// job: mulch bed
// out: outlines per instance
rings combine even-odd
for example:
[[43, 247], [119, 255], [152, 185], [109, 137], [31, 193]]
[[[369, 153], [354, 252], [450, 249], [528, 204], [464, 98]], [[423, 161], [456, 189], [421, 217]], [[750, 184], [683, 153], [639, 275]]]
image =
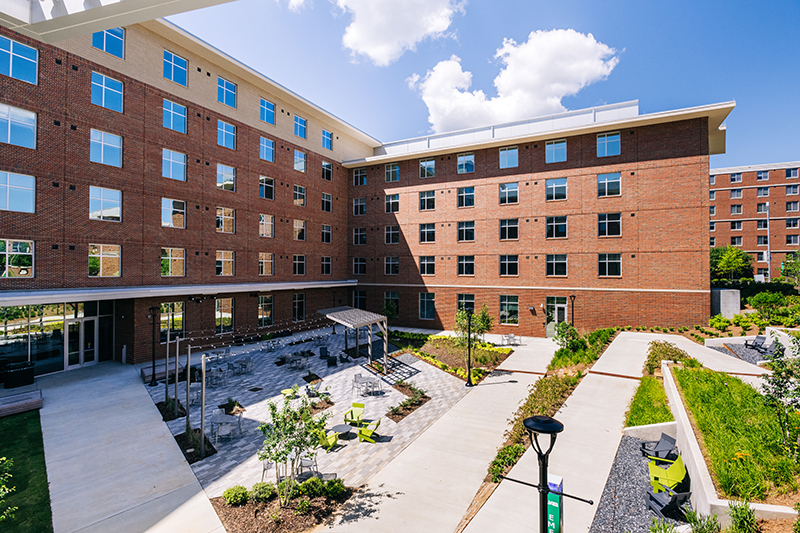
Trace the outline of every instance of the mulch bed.
[[166, 402], [162, 401], [155, 404], [161, 415], [164, 422], [170, 421], [186, 416], [186, 410], [178, 400], [178, 417], [175, 416], [174, 407], [174, 403], [169, 410], [167, 407]]
[[297, 533], [312, 529], [340, 508], [343, 502], [352, 495], [352, 490], [348, 489], [348, 495], [341, 501], [334, 501], [322, 496], [310, 500], [311, 507], [308, 513], [303, 515], [296, 514], [296, 505], [298, 500], [292, 500], [287, 508], [280, 508], [277, 498], [265, 503], [256, 503], [250, 502], [238, 507], [230, 507], [220, 496], [210, 500], [226, 531], [230, 533]]
[[[186, 436], [186, 433], [182, 433], [174, 436], [176, 441], [188, 463], [191, 464], [201, 460], [199, 448], [194, 448], [193, 444], [190, 443]], [[216, 450], [211, 443], [207, 436], [205, 439], [205, 456], [208, 457], [215, 454]], [[194, 429], [192, 430], [199, 439], [200, 429]], [[193, 451], [187, 451], [191, 449]]]
[[[412, 413], [426, 403], [431, 399], [426, 393], [422, 397], [419, 403], [412, 405], [400, 408], [399, 412], [395, 413], [390, 412], [386, 414], [386, 417], [397, 423]], [[410, 398], [414, 394], [409, 387], [405, 384], [396, 384], [392, 387]]]
[[[457, 345], [452, 340], [438, 339], [427, 341], [422, 347], [421, 351], [434, 356], [440, 361], [451, 367], [466, 368], [467, 360], [467, 346], [462, 347]], [[510, 354], [506, 355], [498, 352], [485, 351], [472, 346], [472, 366], [476, 368], [481, 368], [486, 369], [488, 373], [493, 370], [509, 357]], [[478, 363], [478, 357], [485, 356], [495, 361], [484, 363]]]
[[324, 397], [316, 401], [311, 401], [311, 414], [313, 415], [317, 413], [325, 410], [331, 407], [336, 404], [328, 397]]
[[282, 366], [286, 364], [286, 361], [284, 360], [278, 360], [280, 361], [276, 361], [275, 364], [277, 366]]
[[315, 384], [320, 378], [316, 374], [312, 373], [308, 374], [310, 375], [303, 376], [303, 380], [307, 382], [309, 384]]

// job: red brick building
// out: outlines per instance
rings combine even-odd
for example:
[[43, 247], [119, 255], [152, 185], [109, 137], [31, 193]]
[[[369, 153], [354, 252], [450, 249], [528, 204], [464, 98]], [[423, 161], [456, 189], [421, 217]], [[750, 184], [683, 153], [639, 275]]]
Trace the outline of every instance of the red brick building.
[[796, 253], [800, 244], [800, 181], [798, 174], [800, 162], [794, 162], [714, 169], [710, 171], [710, 247], [737, 246], [749, 253], [754, 259], [754, 274], [764, 276], [766, 280], [781, 275], [781, 265], [787, 255]]
[[458, 303], [488, 306], [499, 332], [543, 336], [556, 320], [570, 320], [583, 329], [614, 325], [679, 325], [699, 322], [709, 315], [708, 244], [708, 156], [725, 151], [722, 123], [734, 104], [728, 103], [639, 116], [636, 102], [604, 106], [516, 123], [384, 144], [169, 23], [154, 21], [48, 45], [0, 27], [0, 80], [0, 308], [3, 314], [0, 360], [33, 360], [39, 374], [110, 359], [138, 362], [149, 360], [154, 336], [150, 308], [160, 308], [162, 342], [170, 334], [221, 340], [318, 325], [317, 309], [348, 303], [379, 312], [389, 298], [400, 310], [399, 325], [451, 328]]

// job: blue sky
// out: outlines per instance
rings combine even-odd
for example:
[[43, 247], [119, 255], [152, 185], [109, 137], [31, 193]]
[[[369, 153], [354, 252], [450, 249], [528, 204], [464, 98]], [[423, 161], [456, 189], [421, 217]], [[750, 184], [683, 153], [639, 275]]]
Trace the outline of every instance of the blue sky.
[[800, 160], [800, 2], [793, 0], [763, 2], [653, 1], [644, 0], [609, 2], [566, 0], [560, 2], [529, 0], [493, 2], [473, 0], [238, 0], [231, 3], [169, 17], [173, 22], [383, 142], [487, 123], [526, 119], [538, 114], [638, 99], [641, 114], [733, 100], [738, 104], [727, 120], [727, 154], [711, 157], [711, 168]]

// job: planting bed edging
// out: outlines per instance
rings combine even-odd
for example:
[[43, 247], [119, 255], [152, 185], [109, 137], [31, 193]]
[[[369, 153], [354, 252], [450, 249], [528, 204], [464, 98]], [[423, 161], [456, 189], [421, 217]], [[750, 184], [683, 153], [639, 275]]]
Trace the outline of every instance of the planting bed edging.
[[[691, 498], [692, 508], [699, 513], [705, 515], [716, 513], [723, 527], [727, 527], [731, 523], [728, 515], [729, 501], [718, 497], [710, 474], [689, 419], [689, 415], [682, 401], [671, 371], [668, 361], [662, 361], [662, 372], [666, 394], [677, 426], [677, 443], [691, 481]], [[755, 510], [756, 517], [760, 519], [795, 519], [797, 514], [791, 507], [771, 505], [759, 503], [750, 503], [751, 508]]]
[[623, 435], [647, 441], [656, 441], [660, 439], [662, 432], [673, 438], [677, 438], [677, 423], [674, 421], [669, 422], [627, 427], [623, 429]]

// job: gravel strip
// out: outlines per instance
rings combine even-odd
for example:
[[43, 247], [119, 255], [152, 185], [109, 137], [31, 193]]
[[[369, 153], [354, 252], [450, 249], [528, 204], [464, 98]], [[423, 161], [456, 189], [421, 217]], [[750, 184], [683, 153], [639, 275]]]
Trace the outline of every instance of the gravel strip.
[[762, 354], [756, 350], [747, 347], [742, 343], [724, 343], [727, 348], [716, 346], [708, 346], [708, 347], [720, 352], [731, 357], [736, 357], [752, 364], [756, 364], [767, 359]]
[[[623, 436], [608, 479], [602, 495], [589, 533], [643, 533], [648, 531], [655, 514], [647, 508], [646, 497], [649, 484], [648, 460], [640, 454], [640, 445], [644, 440]], [[677, 526], [682, 523], [669, 520]]]

